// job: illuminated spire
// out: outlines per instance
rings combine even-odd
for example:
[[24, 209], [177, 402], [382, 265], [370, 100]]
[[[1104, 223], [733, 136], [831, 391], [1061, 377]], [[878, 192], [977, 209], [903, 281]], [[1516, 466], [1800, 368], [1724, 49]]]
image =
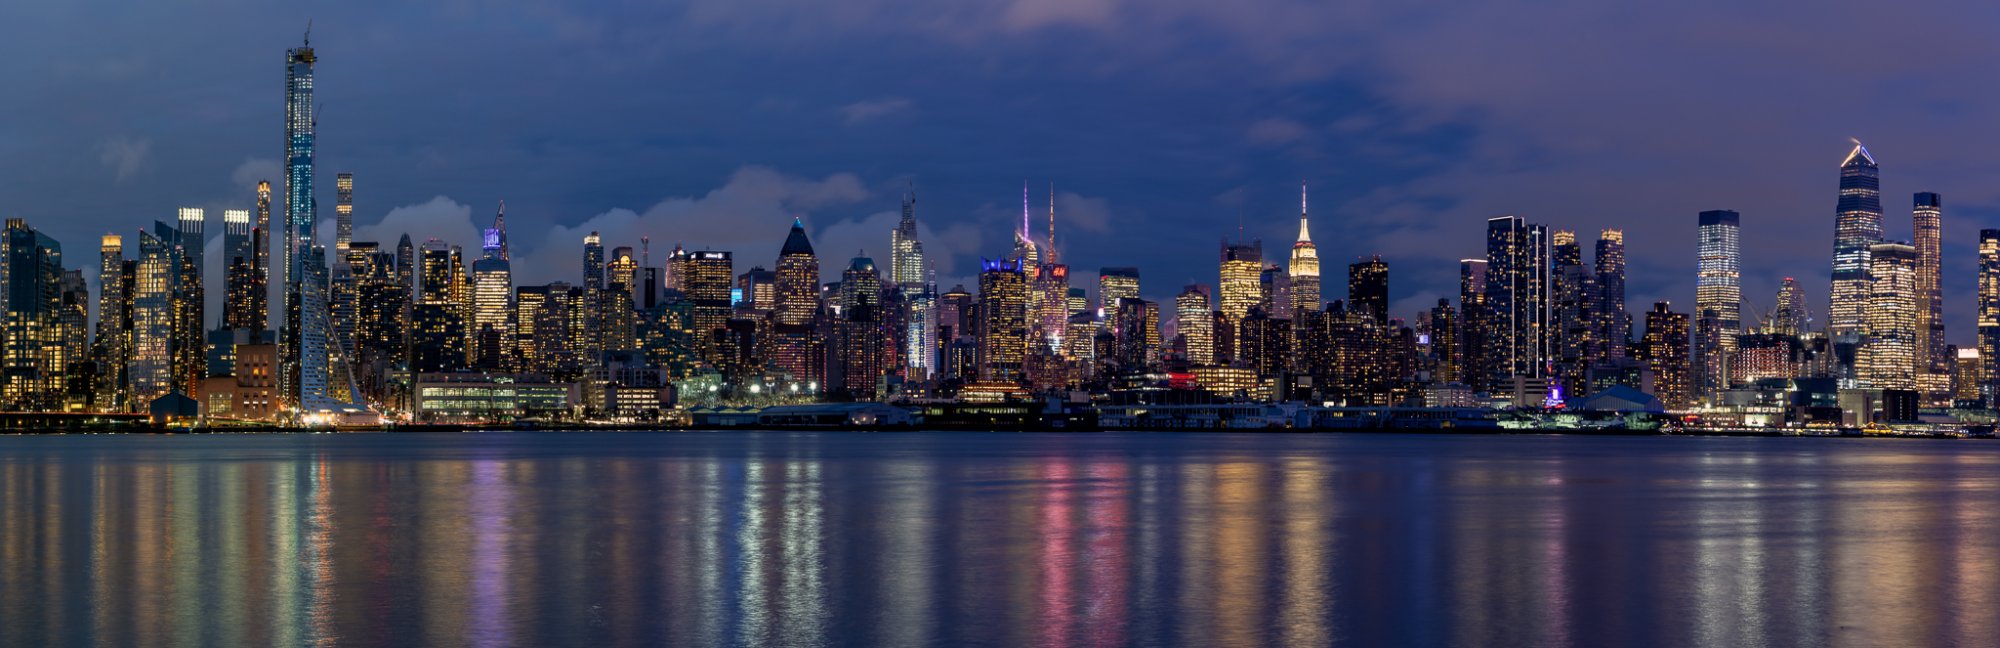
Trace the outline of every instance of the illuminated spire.
[[1862, 160], [1867, 166], [1877, 166], [1875, 161], [1862, 143], [1858, 138], [1850, 138], [1850, 141], [1854, 144], [1854, 148], [1843, 161], [1841, 166], [1844, 167], [1854, 163], [1857, 159]]
[[504, 213], [505, 209], [504, 200], [500, 200], [492, 227], [484, 231], [482, 248], [486, 258], [494, 258], [505, 260], [509, 258], [508, 247], [504, 225]]
[[1047, 238], [1046, 262], [1053, 265], [1056, 261], [1055, 222], [1056, 215], [1055, 208], [1055, 190], [1051, 181], [1049, 191], [1048, 229]]
[[1304, 181], [1301, 182], [1301, 205], [1300, 228], [1298, 239], [1298, 243], [1309, 243], [1310, 241], [1307, 216], [1308, 212], [1307, 207], [1307, 200], [1306, 185]]
[[1024, 241], [1030, 239], [1030, 219], [1029, 196], [1028, 185], [1024, 180], [1023, 189], [1023, 209], [1020, 236]]

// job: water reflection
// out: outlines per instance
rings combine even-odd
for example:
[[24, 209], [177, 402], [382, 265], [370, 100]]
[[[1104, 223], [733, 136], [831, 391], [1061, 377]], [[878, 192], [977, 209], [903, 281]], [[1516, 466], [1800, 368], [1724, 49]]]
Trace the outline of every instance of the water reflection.
[[1899, 441], [1282, 435], [485, 434], [332, 437], [0, 438], [0, 645], [881, 645], [1121, 646], [1126, 645], [1982, 645], [2000, 629], [2000, 444]]

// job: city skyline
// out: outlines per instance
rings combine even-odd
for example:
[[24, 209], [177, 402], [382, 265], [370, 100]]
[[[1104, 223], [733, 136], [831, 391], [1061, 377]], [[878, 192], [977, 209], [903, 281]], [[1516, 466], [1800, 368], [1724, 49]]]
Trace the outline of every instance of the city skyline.
[[[391, 37], [442, 19], [430, 12], [360, 31], [356, 16], [316, 16], [315, 48], [340, 53], [320, 70], [324, 110], [320, 167], [357, 173], [356, 239], [389, 243], [403, 230], [452, 229], [454, 242], [470, 249], [491, 203], [505, 198], [514, 207], [518, 274], [529, 283], [553, 279], [570, 265], [560, 242], [594, 229], [613, 239], [749, 250], [764, 233], [703, 231], [695, 215], [727, 213], [782, 227], [799, 215], [826, 250], [866, 247], [879, 260], [889, 256], [878, 234], [896, 221], [894, 197], [914, 179], [925, 198], [927, 240], [945, 286], [974, 278], [978, 258], [1008, 237], [1012, 184], [1053, 180], [1064, 193], [1065, 247], [1095, 251], [1142, 227], [1157, 239], [1127, 259], [1097, 259], [1071, 249], [1074, 267], [1137, 266], [1150, 278], [1146, 298], [1167, 303], [1187, 280], [1206, 278], [1190, 260], [1243, 217], [1250, 235], [1274, 246], [1295, 238], [1290, 183], [1312, 183], [1319, 255], [1328, 269], [1377, 253], [1398, 267], [1392, 309], [1405, 317], [1456, 291], [1455, 261], [1479, 248], [1459, 224], [1510, 213], [1560, 229], [1624, 228], [1633, 241], [1631, 303], [1691, 303], [1694, 236], [1680, 224], [1707, 209], [1736, 209], [1744, 218], [1746, 312], [1760, 312], [1784, 275], [1816, 285], [1831, 238], [1821, 164], [1847, 135], [1861, 135], [1881, 158], [1889, 239], [1908, 240], [1904, 195], [1935, 190], [1948, 200], [1943, 240], [1945, 319], [1952, 343], [1968, 344], [1974, 227], [1993, 215], [1991, 194], [1977, 180], [1992, 163], [1958, 156], [1956, 143], [1988, 128], [1965, 120], [1929, 119], [1821, 100], [1811, 117], [1745, 137], [1736, 122], [1709, 110], [1663, 122], [1687, 142], [1665, 147], [1628, 121], [1570, 120], [1568, 134], [1600, 140], [1625, 163], [1605, 166], [1602, 155], [1513, 122], [1437, 117], [1427, 126], [1337, 91], [1349, 76], [1321, 69], [1295, 81], [1267, 81], [1247, 98], [1191, 103], [1232, 117], [1208, 124], [1163, 114], [1143, 134], [1134, 125], [1079, 139], [1130, 106], [1090, 93], [1057, 107], [1051, 97], [1096, 81], [1158, 99], [1193, 95], [1133, 70], [1055, 71], [1021, 53], [1059, 27], [1125, 36], [1161, 28], [1152, 22], [1059, 21], [977, 34], [975, 45], [1024, 64], [1017, 73], [971, 75], [1021, 99], [1006, 110], [973, 110], [899, 84], [869, 83], [839, 92], [811, 84], [738, 86], [667, 63], [663, 53], [614, 40], [622, 72], [664, 71], [674, 87], [715, 99], [702, 104], [641, 95], [603, 103], [604, 119], [581, 120], [569, 108], [538, 102], [534, 115], [507, 106], [543, 93], [477, 69], [452, 82], [389, 67], [398, 57], [424, 52]], [[269, 89], [269, 51], [295, 46], [308, 16], [259, 11], [221, 17], [199, 13], [220, 28], [254, 27], [255, 38], [182, 51], [123, 18], [110, 18], [84, 53], [29, 35], [6, 46], [45, 45], [110, 80], [94, 97], [183, 96], [133, 120], [121, 103], [102, 103], [85, 123], [22, 141], [30, 158], [52, 162], [14, 172], [7, 214], [28, 218], [60, 241], [85, 241], [110, 231], [131, 238], [131, 221], [187, 204], [215, 213], [249, 207], [248, 186], [266, 175], [238, 168], [279, 169], [264, 122], [278, 100]], [[1920, 73], [1903, 53], [1885, 54], [1862, 78], [1935, 80], [1976, 53], [1950, 39]], [[943, 120], [965, 120], [1019, 142], [972, 155], [920, 143]], [[908, 77], [916, 82], [967, 69], [971, 47], [919, 32], [878, 58], [933, 51], [943, 60]], [[576, 55], [552, 50], [552, 35], [514, 52], [485, 52], [500, 67], [527, 73]], [[1914, 83], [1923, 89], [1896, 102], [1948, 107], [1970, 101], [1954, 83]], [[627, 157], [605, 148], [611, 133], [584, 122], [621, 127], [644, 154]], [[614, 86], [593, 72], [556, 87], [592, 98]], [[63, 27], [66, 9], [40, 7], [18, 24]], [[1800, 60], [1823, 46], [1782, 40], [1802, 75], [1823, 74]], [[1673, 170], [1644, 182], [1604, 174], [1642, 164]], [[1229, 64], [1263, 59], [1241, 40], [1215, 55]], [[798, 74], [778, 67], [791, 58], [743, 64], [780, 82]], [[1501, 145], [1497, 160], [1463, 142], [1428, 142], [1455, 132], [1472, 142]], [[1226, 162], [1227, 172], [1190, 174], [1188, 158]], [[1656, 70], [1677, 81], [1711, 68], [1695, 63]], [[1352, 139], [1333, 126], [1347, 119], [1382, 135]], [[494, 93], [499, 101], [466, 103], [449, 86]], [[641, 233], [618, 206], [640, 213], [663, 204]], [[743, 60], [735, 46], [703, 41], [724, 62]], [[1437, 163], [1459, 161], [1407, 175], [1366, 171]], [[41, 194], [90, 179], [107, 190]], [[772, 123], [785, 137], [752, 137], [742, 128]], [[636, 23], [674, 29], [680, 17], [647, 15]], [[1806, 290], [1813, 313], [1826, 312], [1824, 290]], [[638, 107], [667, 111], [663, 123], [638, 118]], [[759, 25], [755, 12], [729, 14], [730, 24]], [[1808, 93], [1776, 105], [1797, 108], [1825, 95]], [[617, 16], [568, 16], [599, 28]], [[1132, 146], [1070, 146], [1102, 137]], [[400, 206], [399, 225], [379, 226], [383, 217]], [[1893, 32], [1913, 28], [1898, 21], [1870, 27]], [[1437, 105], [1463, 107], [1466, 99], [1444, 96]], [[387, 111], [391, 96], [416, 110]], [[49, 87], [30, 75], [14, 87]], [[1764, 25], [1776, 18], [1756, 13], [1746, 23]], [[47, 108], [22, 105], [27, 121]], [[1406, 97], [1392, 107], [1428, 105]], [[741, 118], [718, 118], [730, 106]]]

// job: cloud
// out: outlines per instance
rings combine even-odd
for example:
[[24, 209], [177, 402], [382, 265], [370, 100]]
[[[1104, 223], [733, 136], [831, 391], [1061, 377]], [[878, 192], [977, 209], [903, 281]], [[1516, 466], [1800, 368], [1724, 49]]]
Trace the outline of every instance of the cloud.
[[[612, 208], [574, 225], [554, 225], [539, 236], [511, 235], [517, 284], [580, 280], [583, 236], [597, 231], [607, 250], [628, 246], [640, 251], [642, 237], [651, 237], [653, 265], [663, 265], [667, 254], [677, 243], [693, 249], [731, 250], [738, 273], [755, 265], [772, 267], [794, 217], [804, 221], [822, 259], [822, 274], [839, 275], [834, 261], [852, 257], [852, 251], [832, 248], [820, 239], [814, 211], [857, 204], [871, 196], [856, 175], [838, 172], [817, 180], [790, 176], [765, 166], [740, 167], [724, 185], [697, 197], [675, 197], [662, 200], [641, 212], [626, 208]], [[873, 238], [886, 242], [889, 233], [886, 225]]]
[[1021, 30], [1066, 24], [1088, 26], [1104, 26], [1112, 20], [1117, 12], [1119, 0], [1013, 0], [1006, 10], [1003, 24], [1008, 28]]
[[1252, 124], [1248, 129], [1247, 136], [1250, 143], [1261, 146], [1274, 146], [1288, 144], [1303, 138], [1308, 132], [1306, 125], [1291, 119], [1275, 117], [1260, 120]]
[[844, 106], [839, 109], [844, 115], [847, 124], [854, 125], [910, 110], [913, 104], [910, 100], [901, 98], [884, 98], [873, 100], [861, 101]]
[[148, 137], [113, 136], [105, 139], [99, 146], [99, 162], [113, 171], [117, 182], [124, 183], [146, 167], [149, 161], [152, 142]]
[[[421, 247], [426, 240], [433, 238], [471, 250], [470, 254], [476, 257], [480, 239], [480, 227], [472, 217], [472, 207], [458, 202], [446, 196], [439, 195], [426, 202], [396, 207], [387, 212], [380, 221], [370, 224], [355, 224], [353, 235], [355, 241], [375, 241], [386, 250], [393, 250], [402, 235], [407, 233], [415, 245]], [[323, 222], [319, 238], [329, 245], [333, 238], [332, 221]]]
[[283, 169], [277, 160], [269, 158], [247, 158], [231, 173], [231, 181], [239, 189], [245, 192], [252, 192], [260, 181], [269, 181], [273, 183], [274, 203], [282, 201]]
[[1057, 227], [1066, 231], [1075, 230], [1097, 233], [1110, 232], [1112, 214], [1108, 199], [1100, 197], [1088, 197], [1072, 192], [1058, 192], [1056, 199]]

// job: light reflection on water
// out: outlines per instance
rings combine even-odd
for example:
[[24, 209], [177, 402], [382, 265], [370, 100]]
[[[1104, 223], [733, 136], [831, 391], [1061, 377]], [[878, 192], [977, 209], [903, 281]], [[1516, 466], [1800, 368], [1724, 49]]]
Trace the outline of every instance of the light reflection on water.
[[512, 434], [0, 438], [0, 645], [872, 645], [1118, 646], [1123, 645], [1987, 645], [2000, 629], [2000, 443], [1883, 440], [1136, 434]]

